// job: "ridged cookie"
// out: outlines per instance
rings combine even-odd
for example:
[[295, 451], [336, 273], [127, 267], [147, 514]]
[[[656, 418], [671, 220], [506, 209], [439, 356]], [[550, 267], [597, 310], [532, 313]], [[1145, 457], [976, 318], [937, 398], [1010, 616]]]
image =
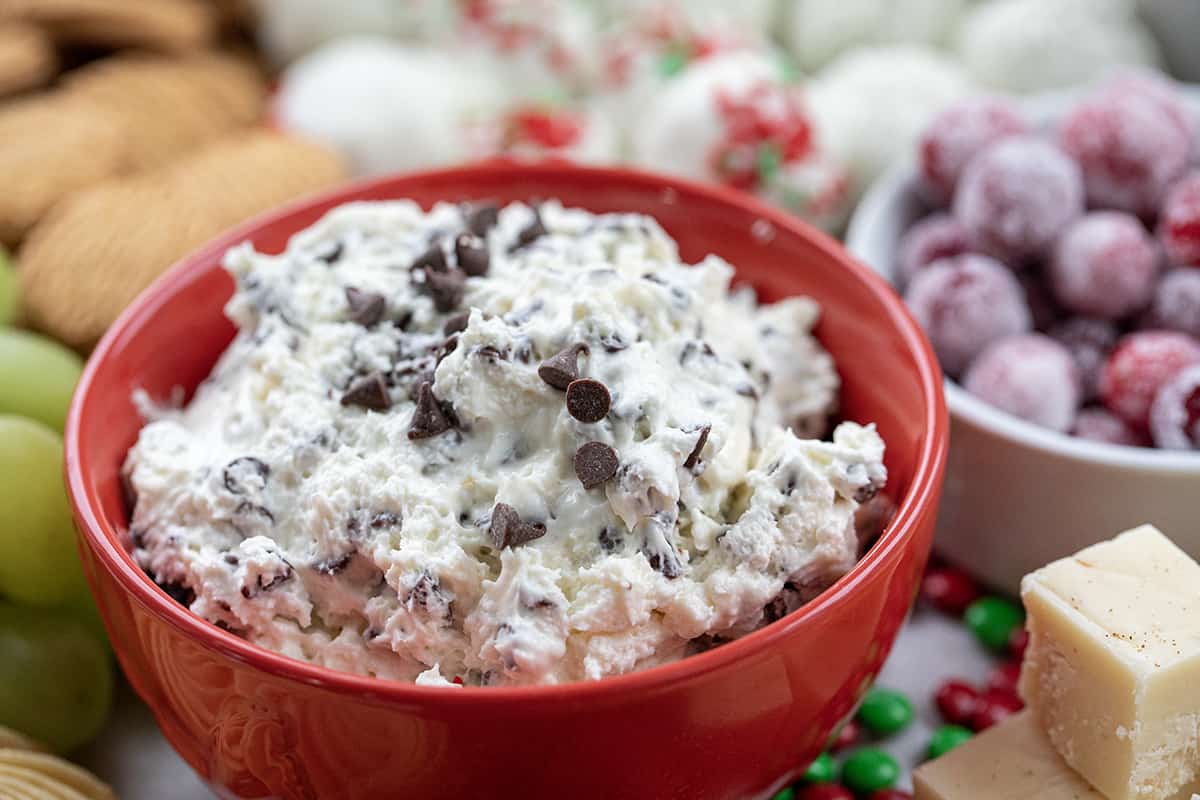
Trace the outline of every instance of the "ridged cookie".
[[33, 230], [18, 257], [18, 271], [26, 320], [70, 345], [84, 350], [92, 345], [126, 305], [167, 267], [222, 231], [258, 213], [343, 180], [347, 171], [338, 157], [322, 147], [276, 133], [257, 131], [232, 136], [164, 168], [128, 178], [111, 180], [71, 196], [61, 203]]
[[0, 96], [11, 94], [42, 86], [54, 78], [58, 71], [58, 61], [53, 42], [41, 29], [33, 25], [16, 22], [8, 23], [0, 22]]
[[107, 48], [139, 47], [163, 52], [176, 53], [199, 49], [212, 44], [217, 32], [217, 19], [215, 11], [209, 4], [195, 0], [0, 0], [0, 19], [14, 19], [34, 23], [45, 29], [56, 41], [65, 44]]
[[103, 800], [116, 800], [116, 796], [112, 789], [84, 769], [54, 755], [22, 749], [0, 748], [0, 797], [13, 800]]

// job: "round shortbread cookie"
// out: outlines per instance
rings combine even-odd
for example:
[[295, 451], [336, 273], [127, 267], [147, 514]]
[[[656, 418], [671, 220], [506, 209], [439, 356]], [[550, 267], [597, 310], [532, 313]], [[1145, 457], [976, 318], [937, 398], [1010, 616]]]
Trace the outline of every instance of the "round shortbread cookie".
[[42, 86], [54, 78], [58, 71], [58, 59], [52, 40], [37, 26], [16, 22], [12, 23], [0, 23], [0, 96], [14, 93]]
[[171, 53], [191, 51], [210, 45], [215, 39], [218, 21], [214, 9], [208, 4], [194, 0], [6, 0], [0, 11], [0, 18], [20, 19], [42, 26], [58, 43], [91, 47], [113, 48], [136, 47]]

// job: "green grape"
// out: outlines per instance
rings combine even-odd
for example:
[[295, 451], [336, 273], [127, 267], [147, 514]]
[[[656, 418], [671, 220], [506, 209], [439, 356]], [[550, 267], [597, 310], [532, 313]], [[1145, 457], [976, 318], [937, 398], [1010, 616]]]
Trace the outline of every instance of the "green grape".
[[68, 753], [93, 739], [104, 724], [111, 709], [113, 693], [113, 669], [106, 650], [83, 624], [63, 614], [43, 609], [22, 608], [0, 602], [0, 723], [45, 743], [59, 752]]
[[60, 606], [87, 590], [75, 541], [72, 519], [62, 477], [62, 440], [56, 433], [34, 421], [10, 415], [0, 415], [0, 595], [22, 604], [41, 606]]
[[104, 626], [102, 618], [90, 591], [85, 587], [80, 587], [80, 591], [75, 592], [60, 606], [56, 606], [56, 610], [84, 624], [106, 648], [110, 648], [106, 630]]
[[10, 325], [15, 319], [18, 309], [18, 290], [16, 273], [11, 263], [11, 259], [5, 250], [0, 246], [0, 326]]
[[15, 414], [34, 419], [62, 433], [71, 396], [82, 371], [82, 361], [77, 354], [50, 339], [30, 332], [13, 329], [0, 329], [0, 414]]

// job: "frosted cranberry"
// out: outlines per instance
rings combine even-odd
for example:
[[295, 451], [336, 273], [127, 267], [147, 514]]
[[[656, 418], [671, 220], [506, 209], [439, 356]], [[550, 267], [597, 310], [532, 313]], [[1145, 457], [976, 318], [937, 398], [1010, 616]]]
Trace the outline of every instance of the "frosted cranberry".
[[954, 616], [961, 616], [967, 607], [979, 597], [979, 591], [973, 579], [962, 571], [951, 567], [934, 567], [927, 570], [923, 578], [920, 591], [923, 598], [941, 612]]
[[1193, 140], [1196, 134], [1195, 124], [1191, 111], [1180, 93], [1178, 85], [1160, 73], [1142, 70], [1125, 72], [1106, 81], [1098, 91], [1122, 101], [1126, 98], [1136, 98], [1154, 103], [1189, 140]]
[[949, 214], [934, 214], [915, 223], [902, 237], [899, 245], [897, 282], [905, 287], [918, 271], [934, 262], [966, 253], [970, 249], [966, 232], [960, 223]]
[[1024, 709], [1024, 703], [1014, 692], [994, 689], [988, 689], [980, 697], [978, 707], [971, 720], [971, 728], [977, 732], [985, 730]]
[[1084, 401], [1097, 397], [1100, 372], [1107, 357], [1118, 337], [1117, 325], [1108, 320], [1086, 317], [1073, 317], [1054, 325], [1049, 331], [1049, 335], [1064, 346], [1071, 353], [1079, 373], [1081, 391]]
[[990, 346], [970, 365], [963, 382], [966, 389], [989, 404], [1027, 421], [1062, 432], [1069, 430], [1080, 404], [1080, 380], [1077, 368], [1069, 351], [1056, 341], [1042, 334], [1027, 334], [1006, 338]]
[[1179, 331], [1200, 338], [1200, 269], [1183, 268], [1170, 271], [1158, 283], [1147, 319], [1148, 327]]
[[992, 258], [976, 254], [969, 254], [937, 262], [917, 272], [905, 293], [906, 302], [930, 339], [945, 371], [956, 376], [989, 344], [1004, 337], [1029, 330], [1031, 325], [1030, 314], [1020, 285], [1009, 270]]
[[1024, 291], [1026, 302], [1031, 314], [1034, 328], [1043, 332], [1062, 318], [1063, 312], [1051, 295], [1039, 270], [1033, 271], [1026, 271], [1019, 273], [1017, 277]]
[[1069, 226], [1057, 243], [1047, 269], [1048, 282], [1058, 302], [1067, 309], [1077, 313], [1112, 319], [1124, 317], [1146, 306], [1153, 294], [1159, 269], [1158, 248], [1137, 218], [1124, 212], [1101, 211], [1087, 214]]
[[1157, 214], [1167, 187], [1186, 170], [1190, 158], [1191, 142], [1166, 110], [1151, 98], [1134, 94], [1099, 93], [1081, 102], [1064, 119], [1058, 131], [1058, 141], [1063, 150], [1076, 160], [1082, 169], [1088, 202], [1093, 206], [1127, 211], [1149, 219]]
[[1118, 343], [1102, 370], [1099, 388], [1102, 400], [1107, 408], [1137, 430], [1148, 429], [1151, 405], [1160, 388], [1184, 369], [1200, 362], [1200, 342], [1185, 334], [1169, 331], [1141, 331], [1126, 335]]
[[1200, 366], [1193, 366], [1183, 370], [1163, 385], [1156, 396], [1151, 409], [1151, 430], [1155, 444], [1161, 448], [1177, 450], [1200, 449]]
[[1179, 266], [1191, 265], [1200, 266], [1200, 172], [1192, 172], [1174, 184], [1167, 193], [1161, 211], [1158, 234], [1170, 263]]
[[1150, 441], [1146, 436], [1130, 426], [1119, 417], [1104, 408], [1095, 407], [1082, 409], [1079, 413], [1071, 432], [1074, 436], [1091, 441], [1130, 446], [1150, 446]]
[[1026, 133], [1028, 126], [1013, 103], [1005, 98], [990, 96], [978, 96], [960, 102], [946, 109], [936, 116], [924, 131], [919, 144], [919, 166], [924, 185], [930, 199], [939, 203], [948, 203], [963, 171], [972, 157], [992, 143], [1006, 137]]
[[968, 164], [955, 193], [953, 205], [954, 213], [967, 230], [973, 245], [1011, 265], [1019, 265], [1048, 253], [1054, 241], [1067, 225], [1083, 213], [1083, 182], [1079, 167], [1051, 143], [1031, 135], [1004, 138], [982, 150]]

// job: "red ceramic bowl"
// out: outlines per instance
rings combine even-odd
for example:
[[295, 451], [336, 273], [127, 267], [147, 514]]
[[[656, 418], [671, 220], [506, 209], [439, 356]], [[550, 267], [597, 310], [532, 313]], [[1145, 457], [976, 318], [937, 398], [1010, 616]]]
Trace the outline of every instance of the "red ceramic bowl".
[[[947, 426], [937, 362], [917, 326], [888, 286], [827, 238], [795, 219], [737, 192], [623, 170], [495, 164], [404, 176], [357, 184], [257, 219], [185, 259], [136, 300], [99, 343], [77, 390], [66, 430], [66, 469], [87, 574], [124, 671], [176, 750], [220, 795], [244, 798], [559, 798], [762, 798], [797, 776], [853, 707], [883, 662], [910, 607], [929, 550], [944, 466]], [[341, 202], [409, 197], [425, 205], [441, 200], [553, 198], [594, 211], [636, 211], [656, 216], [691, 261], [713, 252], [727, 258], [767, 301], [801, 293], [815, 297], [825, 310], [817, 335], [835, 357], [844, 382], [843, 409], [847, 418], [876, 422], [887, 443], [888, 488], [900, 510], [882, 538], [848, 575], [800, 611], [734, 643], [675, 663], [602, 681], [548, 687], [439, 689], [342, 674], [265, 651], [194, 616], [155, 586], [131, 559], [118, 470], [141, 425], [130, 396], [140, 386], [161, 397], [178, 385], [190, 390], [204, 378], [235, 332], [221, 310], [234, 285], [218, 264], [227, 247], [249, 238], [259, 250], [278, 252], [292, 235]]]

